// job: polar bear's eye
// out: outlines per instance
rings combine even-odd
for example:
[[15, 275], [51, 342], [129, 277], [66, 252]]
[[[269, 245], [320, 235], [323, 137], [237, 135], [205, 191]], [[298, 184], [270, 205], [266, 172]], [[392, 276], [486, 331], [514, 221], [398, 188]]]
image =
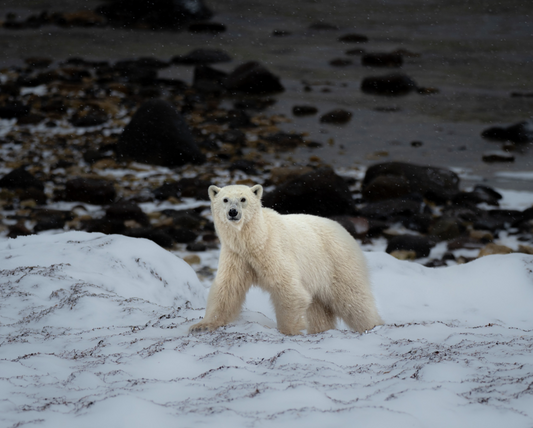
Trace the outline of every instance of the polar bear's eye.
[[227, 203], [228, 201], [227, 197], [226, 199], [225, 197], [223, 200], [224, 203]]
[[246, 201], [245, 197], [244, 199], [243, 197], [241, 200], [241, 203], [245, 203]]

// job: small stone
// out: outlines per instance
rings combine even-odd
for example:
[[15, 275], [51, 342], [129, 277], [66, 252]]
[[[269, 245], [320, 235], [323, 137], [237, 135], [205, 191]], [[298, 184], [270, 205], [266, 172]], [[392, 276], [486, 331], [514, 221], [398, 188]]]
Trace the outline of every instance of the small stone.
[[416, 252], [411, 250], [397, 250], [392, 252], [389, 254], [399, 260], [414, 260], [418, 257], [416, 257]]
[[298, 105], [293, 107], [292, 112], [294, 116], [304, 116], [317, 114], [318, 110], [316, 107], [307, 105]]
[[366, 93], [372, 94], [394, 96], [404, 95], [414, 90], [417, 86], [416, 82], [408, 76], [401, 74], [391, 74], [383, 76], [368, 77], [364, 79], [361, 84], [361, 90]]
[[344, 124], [349, 122], [352, 117], [352, 113], [348, 111], [341, 109], [336, 109], [324, 114], [320, 118], [320, 122], [330, 124]]
[[488, 243], [485, 247], [481, 249], [478, 255], [478, 258], [490, 255], [503, 254], [509, 254], [513, 252], [514, 251], [510, 248], [506, 246], [492, 243]]
[[252, 94], [265, 94], [284, 91], [284, 88], [280, 81], [280, 79], [268, 70], [261, 64], [255, 61], [250, 61], [239, 66], [228, 75], [225, 81], [225, 86], [228, 91], [233, 92], [240, 92]]
[[518, 252], [526, 254], [533, 255], [533, 248], [532, 246], [524, 245], [520, 244], [518, 248]]
[[195, 254], [191, 255], [188, 255], [184, 257], [183, 258], [184, 261], [190, 265], [200, 264], [201, 262], [201, 260], [199, 256]]
[[483, 154], [482, 159], [484, 162], [489, 163], [503, 162], [507, 162], [511, 163], [515, 161], [515, 157], [514, 155], [504, 151], [494, 151], [492, 152], [487, 152]]

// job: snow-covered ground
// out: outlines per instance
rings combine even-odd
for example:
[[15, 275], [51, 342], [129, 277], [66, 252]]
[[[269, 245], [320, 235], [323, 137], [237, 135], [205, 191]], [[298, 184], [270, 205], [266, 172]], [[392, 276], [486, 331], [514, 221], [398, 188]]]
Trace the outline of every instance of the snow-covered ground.
[[362, 335], [343, 328], [309, 336], [288, 337], [279, 334], [267, 295], [253, 289], [239, 321], [216, 332], [190, 336], [186, 330], [203, 315], [207, 288], [184, 261], [147, 240], [80, 232], [28, 236], [0, 242], [0, 427], [77, 427], [210, 427], [345, 427], [349, 426], [406, 427], [533, 427], [533, 256], [521, 254], [485, 257], [464, 265], [436, 269], [398, 260], [382, 252], [367, 253], [377, 304], [386, 324]]

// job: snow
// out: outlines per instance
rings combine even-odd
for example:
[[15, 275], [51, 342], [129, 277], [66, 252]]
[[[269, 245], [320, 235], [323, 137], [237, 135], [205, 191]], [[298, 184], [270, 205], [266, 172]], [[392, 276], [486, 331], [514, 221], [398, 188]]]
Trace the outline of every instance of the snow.
[[[288, 337], [278, 333], [272, 307], [266, 294], [254, 288], [249, 294], [242, 315], [236, 322], [211, 334], [188, 335], [188, 327], [203, 316], [208, 288], [184, 261], [147, 240], [80, 232], [28, 236], [0, 242], [0, 427], [110, 426], [131, 428], [148, 426], [338, 427], [353, 426], [438, 427], [502, 426], [527, 427], [533, 426], [533, 256], [522, 254], [488, 256], [463, 265], [434, 269], [399, 260], [381, 252], [366, 252], [378, 308], [386, 324], [361, 335], [343, 327], [319, 334]], [[201, 256], [216, 268], [216, 257]]]

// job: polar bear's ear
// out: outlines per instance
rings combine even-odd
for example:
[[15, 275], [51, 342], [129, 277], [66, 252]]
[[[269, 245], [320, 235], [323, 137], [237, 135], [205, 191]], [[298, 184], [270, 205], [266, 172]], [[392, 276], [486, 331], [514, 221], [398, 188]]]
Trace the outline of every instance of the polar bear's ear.
[[211, 185], [208, 189], [208, 193], [211, 200], [214, 200], [215, 196], [220, 192], [221, 188], [217, 187], [218, 186]]
[[263, 192], [263, 188], [260, 184], [253, 186], [251, 189], [252, 192], [256, 195], [258, 199], [261, 199]]

